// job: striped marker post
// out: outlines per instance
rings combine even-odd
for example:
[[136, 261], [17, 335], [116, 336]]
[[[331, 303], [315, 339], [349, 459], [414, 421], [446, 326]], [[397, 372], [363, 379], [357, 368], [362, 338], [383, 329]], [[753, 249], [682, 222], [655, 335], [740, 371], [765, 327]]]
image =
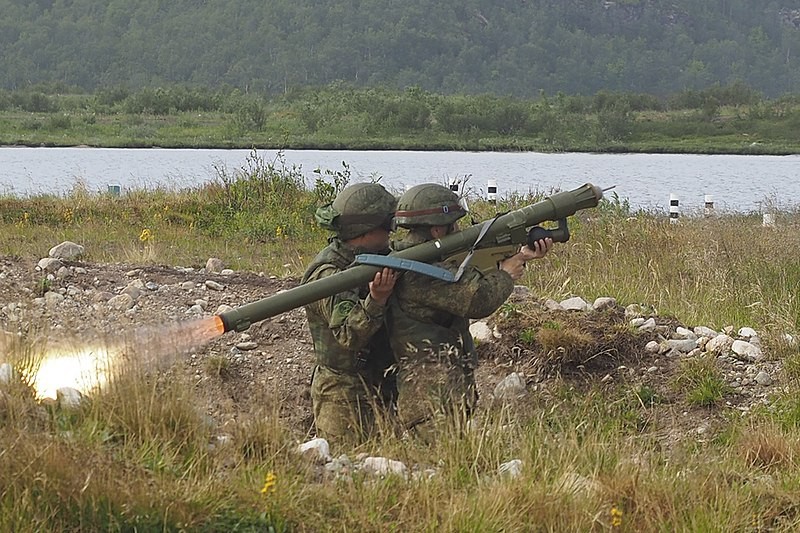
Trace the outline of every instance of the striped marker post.
[[670, 194], [669, 215], [670, 223], [675, 223], [679, 222], [679, 197], [675, 194]]
[[713, 196], [706, 194], [704, 197], [704, 214], [706, 217], [710, 217], [714, 215], [714, 205]]
[[487, 199], [490, 203], [495, 204], [497, 199], [497, 181], [493, 179], [489, 179], [487, 183]]

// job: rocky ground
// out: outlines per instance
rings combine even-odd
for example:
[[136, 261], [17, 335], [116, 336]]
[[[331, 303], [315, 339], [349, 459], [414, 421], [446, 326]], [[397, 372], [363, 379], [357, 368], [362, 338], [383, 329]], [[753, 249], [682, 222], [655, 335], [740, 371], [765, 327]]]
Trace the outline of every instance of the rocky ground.
[[[189, 334], [179, 325], [216, 313], [225, 306], [236, 307], [296, 286], [297, 279], [280, 279], [256, 273], [124, 264], [97, 264], [63, 259], [55, 261], [0, 257], [0, 325], [6, 334], [0, 337], [0, 363], [19, 332], [28, 339], [47, 337], [51, 342], [77, 344], [132, 338], [154, 346], [151, 363], [171, 377], [182, 373], [194, 384], [202, 409], [220, 425], [241, 421], [277, 398], [281, 415], [300, 441], [313, 434], [308, 387], [312, 369], [313, 352], [303, 309], [296, 309], [253, 325], [244, 333], [228, 333], [205, 342], [191, 338], [177, 358], [160, 348], [163, 338], [178, 341]], [[520, 287], [504, 307], [475, 331], [484, 337], [479, 342], [480, 366], [477, 376], [483, 406], [490, 406], [500, 395], [522, 403], [526, 397], [546, 400], [563, 383], [579, 388], [594, 385], [613, 387], [624, 385], [635, 391], [646, 385], [659, 400], [652, 410], [664, 439], [676, 439], [691, 435], [705, 439], [732, 413], [747, 413], [754, 405], [768, 402], [769, 393], [780, 385], [780, 365], [765, 352], [735, 353], [730, 342], [715, 341], [719, 347], [708, 344], [712, 336], [722, 338], [725, 332], [709, 332], [680, 324], [674, 319], [655, 316], [642, 306], [621, 307], [612, 300], [585, 306], [540, 301]], [[730, 389], [722, 402], [710, 408], [691, 405], [675, 382], [683, 361], [700, 357], [706, 350], [711, 351]], [[730, 338], [759, 345], [756, 335], [729, 330]]]

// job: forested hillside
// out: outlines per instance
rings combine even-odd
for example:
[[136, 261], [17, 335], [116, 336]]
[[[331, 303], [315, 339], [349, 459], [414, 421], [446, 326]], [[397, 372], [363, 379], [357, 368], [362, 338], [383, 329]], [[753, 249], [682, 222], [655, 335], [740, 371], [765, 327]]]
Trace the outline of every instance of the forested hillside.
[[357, 86], [414, 87], [444, 93], [489, 93], [527, 97], [541, 93], [593, 94], [600, 90], [642, 92], [660, 95], [740, 81], [769, 97], [800, 92], [800, 0], [669, 0], [403, 0], [227, 0], [0, 0], [0, 87], [13, 90], [48, 82], [88, 90], [119, 85], [133, 89], [178, 83], [210, 87], [232, 86], [251, 91], [278, 93], [290, 87], [327, 84], [338, 79]]

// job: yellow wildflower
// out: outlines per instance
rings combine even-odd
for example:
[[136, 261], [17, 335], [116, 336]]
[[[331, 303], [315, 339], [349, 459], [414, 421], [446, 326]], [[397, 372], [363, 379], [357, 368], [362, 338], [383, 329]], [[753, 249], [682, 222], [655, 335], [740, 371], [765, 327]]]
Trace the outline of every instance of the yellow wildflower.
[[278, 225], [276, 228], [276, 236], [277, 238], [281, 238], [284, 237], [285, 234], [284, 229], [282, 225]]
[[622, 510], [613, 505], [610, 511], [611, 519], [611, 526], [615, 528], [621, 526], [622, 522]]
[[147, 228], [144, 228], [139, 236], [139, 240], [144, 243], [145, 242], [147, 242], [153, 238], [152, 232]]
[[276, 486], [277, 476], [271, 471], [266, 474], [264, 486], [261, 490], [261, 494], [267, 495], [276, 491]]

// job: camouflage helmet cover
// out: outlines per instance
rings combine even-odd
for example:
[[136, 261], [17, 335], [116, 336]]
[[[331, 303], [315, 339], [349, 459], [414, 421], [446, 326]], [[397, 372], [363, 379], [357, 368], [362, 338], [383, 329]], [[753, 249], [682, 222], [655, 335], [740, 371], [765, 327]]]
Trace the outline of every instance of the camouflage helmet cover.
[[314, 217], [320, 226], [336, 233], [341, 240], [349, 240], [365, 234], [378, 227], [391, 227], [391, 222], [397, 203], [396, 198], [381, 185], [376, 183], [359, 183], [347, 187], [338, 194], [333, 202], [317, 209]]
[[395, 221], [397, 225], [406, 228], [421, 226], [449, 225], [466, 215], [466, 211], [460, 203], [458, 195], [445, 186], [436, 184], [423, 184], [412, 187], [401, 196], [398, 202], [398, 209], [395, 215]]

